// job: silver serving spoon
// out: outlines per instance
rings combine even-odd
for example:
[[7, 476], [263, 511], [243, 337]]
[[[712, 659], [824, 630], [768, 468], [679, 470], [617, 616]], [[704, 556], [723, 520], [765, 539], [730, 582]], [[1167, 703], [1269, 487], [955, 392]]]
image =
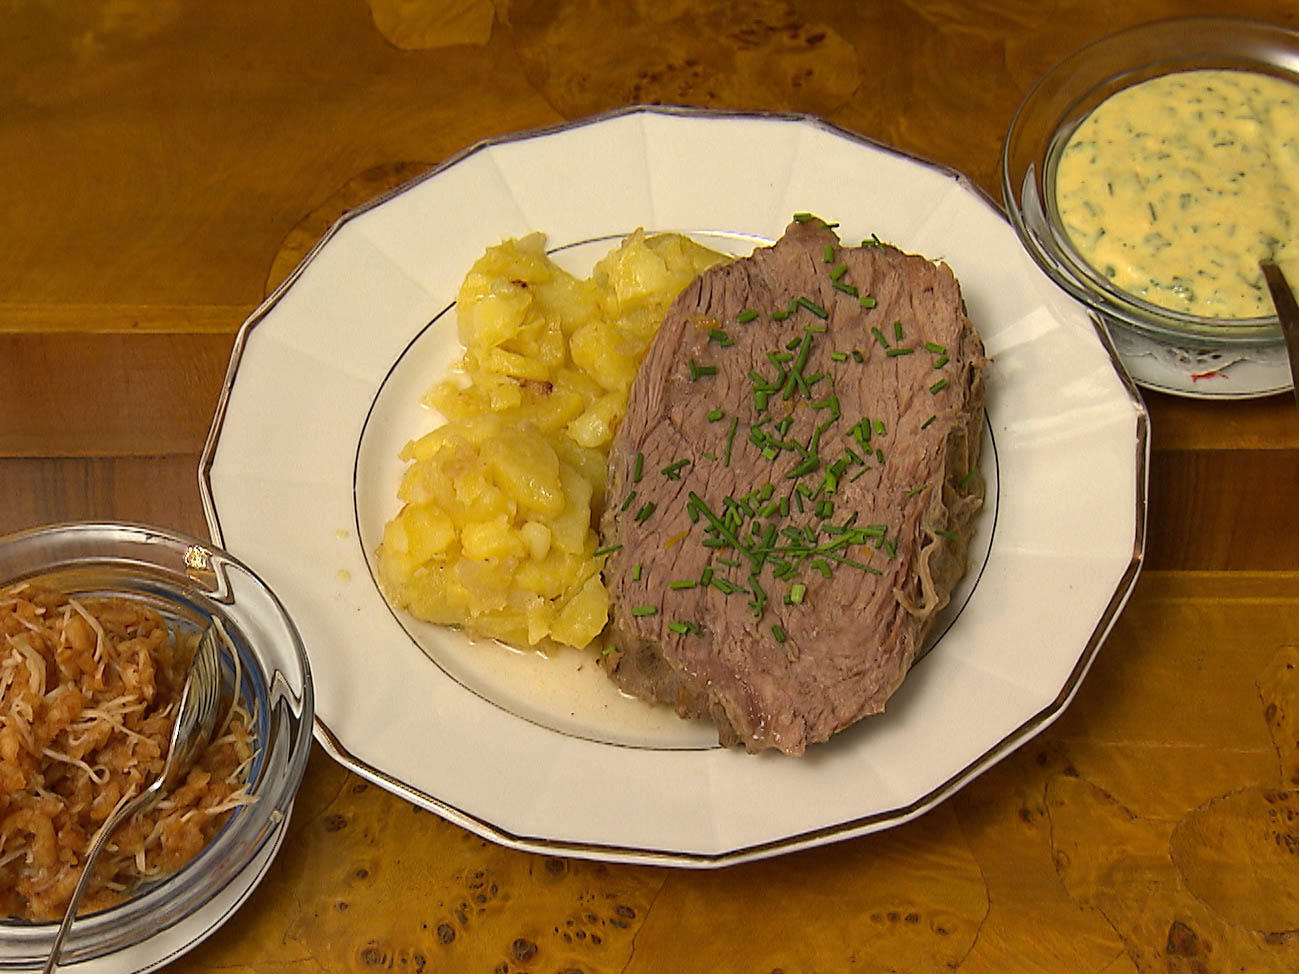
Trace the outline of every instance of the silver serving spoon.
[[54, 939], [43, 973], [50, 974], [56, 968], [64, 941], [76, 916], [78, 905], [91, 876], [98, 857], [116, 827], [138, 812], [150, 807], [184, 778], [211, 741], [218, 719], [222, 694], [218, 625], [215, 621], [201, 637], [186, 675], [162, 771], [150, 785], [130, 800], [120, 805], [101, 826], [89, 850], [83, 870]]

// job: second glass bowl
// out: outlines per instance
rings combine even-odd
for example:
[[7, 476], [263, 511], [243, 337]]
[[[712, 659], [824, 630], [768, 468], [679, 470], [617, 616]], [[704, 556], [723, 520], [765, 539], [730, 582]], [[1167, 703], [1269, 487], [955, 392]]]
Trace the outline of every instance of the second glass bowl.
[[1276, 316], [1242, 319], [1206, 318], [1161, 308], [1117, 289], [1075, 252], [1061, 223], [1055, 199], [1055, 178], [1060, 156], [1074, 130], [1102, 102], [1124, 88], [1169, 73], [1199, 69], [1235, 69], [1273, 75], [1299, 84], [1299, 33], [1268, 23], [1238, 18], [1188, 17], [1145, 24], [1105, 37], [1072, 53], [1043, 76], [1025, 97], [1008, 130], [1002, 156], [1002, 191], [1009, 216], [1027, 251], [1059, 286], [1101, 314], [1107, 323], [1129, 329], [1150, 340], [1204, 349], [1281, 348], [1282, 337]]

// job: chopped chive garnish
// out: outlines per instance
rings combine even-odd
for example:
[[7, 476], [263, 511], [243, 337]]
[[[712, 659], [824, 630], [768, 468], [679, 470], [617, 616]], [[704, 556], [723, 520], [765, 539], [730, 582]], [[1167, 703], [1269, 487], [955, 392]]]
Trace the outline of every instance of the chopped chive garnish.
[[802, 307], [823, 319], [828, 318], [828, 312], [814, 302], [805, 297], [799, 297], [796, 302]]
[[946, 348], [939, 344], [932, 342], [925, 342], [924, 345], [925, 349], [935, 354], [946, 354]]
[[936, 421], [936, 415], [932, 415], [922, 423], [920, 429], [925, 429], [934, 422]]
[[928, 485], [926, 483], [906, 491], [906, 497], [914, 496], [920, 493], [926, 489]]
[[814, 215], [808, 212], [797, 212], [792, 216], [795, 221], [800, 223], [809, 221], [815, 219]]
[[881, 346], [886, 349], [890, 347], [889, 343], [885, 338], [881, 331], [876, 327], [872, 327], [871, 332]]
[[618, 652], [618, 647], [615, 645], [611, 645], [606, 647], [602, 650], [602, 655], [608, 655], [612, 653]]
[[959, 484], [959, 488], [965, 488], [977, 472], [977, 469], [971, 469], [962, 479]]
[[787, 638], [786, 632], [780, 625], [776, 624], [771, 627], [771, 633], [778, 643], [782, 643], [786, 642]]
[[736, 318], [737, 322], [742, 323], [746, 323], [755, 320], [758, 316], [758, 311], [751, 309], [746, 309], [738, 314]]
[[884, 435], [886, 432], [886, 426], [883, 420], [876, 419], [872, 421], [873, 433], [880, 435]]
[[900, 320], [896, 320], [893, 325], [895, 339], [900, 342], [903, 336], [903, 327]]
[[710, 341], [716, 341], [723, 347], [729, 347], [734, 344], [734, 340], [722, 329], [710, 329], [709, 336]]
[[682, 458], [663, 468], [660, 472], [670, 480], [680, 480], [681, 475], [680, 472], [684, 467], [690, 465], [690, 460]]
[[631, 614], [635, 617], [651, 616], [657, 614], [658, 610], [656, 606], [650, 605], [635, 606], [631, 610]]
[[638, 452], [635, 458], [632, 478], [634, 482], [639, 482], [642, 476], [644, 459], [643, 453]]
[[710, 452], [706, 451], [702, 451], [700, 455], [702, 457], [714, 461], [718, 460], [718, 457], [714, 454]]
[[937, 369], [943, 367], [948, 361], [948, 355], [941, 355], [933, 364], [933, 368]]
[[853, 297], [857, 297], [859, 292], [855, 285], [849, 284], [839, 280], [832, 281], [832, 287]]
[[877, 307], [877, 300], [871, 296], [862, 296], [859, 300], [859, 304], [862, 308], [871, 309]]
[[834, 247], [830, 244], [826, 244], [823, 250], [823, 261], [826, 263], [832, 263], [834, 259]]
[[857, 363], [864, 363], [864, 356], [862, 352], [858, 349], [853, 349], [852, 354], [853, 360]]
[[632, 576], [633, 581], [637, 581], [641, 580], [643, 568], [642, 564], [638, 562], [633, 565]]
[[615, 544], [600, 548], [594, 551], [592, 557], [600, 557], [620, 550], [624, 546], [621, 544]]
[[947, 380], [945, 378], [939, 380], [930, 386], [929, 390], [931, 394], [936, 394], [946, 388], [948, 384]]
[[714, 409], [710, 410], [706, 413], [706, 417], [709, 422], [715, 422], [721, 420], [725, 415], [722, 409]]
[[621, 511], [626, 511], [632, 503], [636, 496], [637, 492], [633, 489], [624, 500], [620, 508]]
[[684, 623], [673, 621], [667, 624], [668, 629], [679, 634], [685, 634], [689, 632], [688, 628]]
[[643, 505], [637, 512], [635, 516], [635, 521], [642, 522], [648, 519], [653, 513], [656, 508], [656, 503], [651, 501]]
[[669, 583], [669, 588], [673, 590], [679, 590], [690, 589], [696, 587], [697, 581], [693, 579], [683, 579], [679, 580], [675, 580]]
[[847, 271], [847, 265], [843, 263], [839, 263], [830, 271], [829, 275], [832, 281], [839, 281]]
[[786, 320], [789, 316], [789, 312], [782, 310], [772, 311], [771, 316], [773, 320], [780, 321]]
[[702, 376], [707, 376], [716, 374], [717, 370], [717, 366], [707, 365], [699, 365], [692, 357], [688, 363], [689, 370], [691, 381], [696, 381]]
[[830, 356], [832, 361], [839, 362], [845, 362], [848, 358], [848, 354], [840, 351], [834, 351]]
[[915, 349], [908, 347], [894, 347], [886, 350], [885, 354], [889, 357], [893, 357], [912, 354]]
[[790, 601], [794, 604], [802, 604], [804, 596], [806, 592], [806, 586], [801, 583], [795, 583], [790, 590]]
[[934, 532], [935, 535], [951, 540], [956, 540], [957, 536], [955, 533], [948, 530], [940, 529], [936, 529]]
[[738, 417], [734, 417], [728, 430], [724, 456], [724, 466], [729, 467], [732, 453], [732, 447], [738, 424]]

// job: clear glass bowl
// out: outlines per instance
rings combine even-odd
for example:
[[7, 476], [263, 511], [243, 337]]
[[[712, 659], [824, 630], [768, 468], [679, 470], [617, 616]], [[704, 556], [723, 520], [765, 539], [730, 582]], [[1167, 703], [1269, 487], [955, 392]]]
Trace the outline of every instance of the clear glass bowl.
[[[249, 772], [249, 789], [257, 801], [236, 809], [221, 832], [183, 870], [144, 886], [123, 904], [77, 919], [62, 950], [62, 965], [100, 960], [111, 969], [144, 969], [164, 960], [153, 958], [145, 942], [164, 940], [167, 930], [189, 931], [184, 938], [206, 936], [230, 914], [228, 887], [244, 883], [250, 893], [283, 835], [310, 750], [314, 697], [306, 654], [296, 628], [273, 593], [242, 563], [208, 542], [156, 528], [124, 523], [74, 523], [38, 528], [0, 538], [0, 588], [22, 581], [38, 581], [71, 594], [124, 596], [145, 602], [179, 628], [200, 631], [213, 616], [221, 620], [239, 657], [239, 695], [254, 719], [256, 756]], [[0, 970], [38, 968], [47, 956], [58, 924], [0, 919]], [[235, 666], [227, 649], [221, 662], [228, 692], [234, 692]], [[193, 944], [175, 944], [176, 936], [160, 947], [169, 959]]]
[[1277, 318], [1221, 319], [1195, 316], [1158, 307], [1115, 288], [1075, 252], [1061, 224], [1055, 203], [1055, 176], [1060, 154], [1077, 126], [1103, 101], [1125, 87], [1168, 73], [1207, 68], [1238, 69], [1273, 75], [1299, 84], [1299, 33], [1276, 25], [1242, 18], [1190, 17], [1148, 23], [1099, 39], [1065, 58], [1043, 76], [1024, 98], [1009, 128], [1002, 154], [1002, 189], [1008, 215], [1027, 251], [1057, 284], [1112, 322], [1117, 322], [1158, 341], [1205, 347], [1282, 345], [1283, 340]]

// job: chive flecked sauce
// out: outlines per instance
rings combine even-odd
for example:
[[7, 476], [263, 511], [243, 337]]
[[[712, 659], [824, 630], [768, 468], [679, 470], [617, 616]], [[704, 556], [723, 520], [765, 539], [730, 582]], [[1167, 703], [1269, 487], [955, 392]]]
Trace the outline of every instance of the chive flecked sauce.
[[1232, 70], [1194, 70], [1165, 75], [1124, 89], [1104, 101], [1077, 127], [1060, 156], [1054, 191], [1061, 221], [1077, 253], [1119, 289], [1160, 307], [1203, 317], [1244, 320], [1274, 313], [1257, 262], [1265, 256], [1277, 260], [1292, 281], [1299, 277], [1299, 85], [1265, 74]]

